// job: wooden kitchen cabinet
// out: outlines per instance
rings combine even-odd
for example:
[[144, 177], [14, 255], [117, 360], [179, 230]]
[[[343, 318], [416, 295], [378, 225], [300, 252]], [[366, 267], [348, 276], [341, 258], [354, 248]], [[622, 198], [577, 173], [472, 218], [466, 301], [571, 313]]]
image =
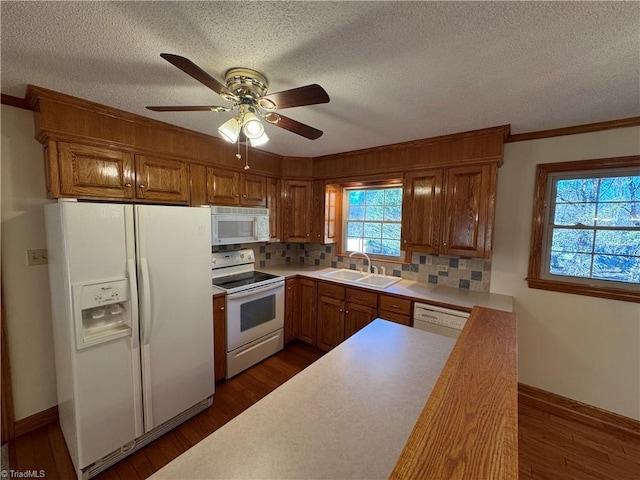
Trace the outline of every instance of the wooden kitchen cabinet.
[[189, 183], [188, 164], [182, 161], [155, 156], [135, 155], [114, 148], [60, 141], [50, 141], [46, 149], [47, 182], [49, 194], [52, 198], [63, 197], [109, 200], [139, 200], [151, 202], [182, 204], [189, 204]]
[[298, 295], [300, 305], [299, 310], [299, 323], [298, 338], [303, 341], [312, 345], [317, 345], [317, 282], [313, 280], [304, 278], [299, 278]]
[[491, 242], [495, 203], [495, 194], [497, 178], [497, 165], [493, 163], [489, 164], [446, 168], [412, 172], [406, 173], [404, 178], [402, 230], [402, 245], [405, 250], [432, 253], [473, 257], [489, 257], [491, 253]]
[[49, 141], [45, 153], [48, 192], [50, 197], [97, 198], [102, 199], [131, 200], [135, 198], [135, 182], [134, 161], [131, 153], [110, 148], [66, 142]]
[[284, 197], [283, 206], [283, 212], [287, 212], [283, 216], [283, 242], [306, 243], [311, 241], [311, 231], [312, 227], [311, 216], [312, 194], [312, 182], [304, 180], [285, 180], [283, 183], [283, 193]]
[[347, 287], [345, 295], [346, 300], [345, 311], [345, 329], [344, 338], [346, 339], [367, 325], [377, 317], [378, 311], [377, 307], [378, 303], [378, 293], [366, 291], [359, 289], [351, 288]]
[[378, 316], [383, 319], [409, 326], [412, 326], [412, 301], [408, 299], [384, 294], [379, 294], [379, 307]]
[[158, 157], [143, 155], [135, 155], [136, 167], [136, 198], [151, 201], [170, 203], [182, 203], [187, 204], [189, 201], [189, 184], [188, 165], [186, 162]]
[[285, 285], [285, 322], [284, 333], [285, 337], [284, 341], [287, 343], [297, 338], [311, 345], [316, 345], [316, 331], [317, 327], [316, 322], [316, 304], [317, 300], [316, 283], [314, 280], [303, 278], [294, 278], [292, 279], [287, 279]]
[[213, 302], [214, 348], [214, 369], [215, 381], [223, 380], [226, 376], [226, 361], [227, 357], [226, 352], [226, 295], [214, 296]]
[[269, 210], [269, 216], [270, 238], [272, 242], [280, 242], [282, 237], [282, 187], [281, 189], [282, 183], [280, 179], [272, 177], [266, 179], [266, 186], [267, 190], [266, 195], [266, 205]]
[[344, 287], [324, 282], [318, 282], [318, 304], [317, 327], [317, 347], [327, 352], [345, 340], [345, 289]]
[[262, 176], [248, 173], [242, 173], [226, 169], [207, 167], [207, 196], [209, 204], [235, 206], [266, 207], [267, 189], [266, 178]]
[[492, 232], [494, 219], [495, 201], [495, 195], [497, 180], [497, 168], [496, 164], [449, 168], [446, 172], [444, 203], [443, 242], [441, 250], [442, 254], [475, 257], [490, 257], [492, 248]]
[[339, 195], [341, 186], [333, 184], [325, 184], [325, 180], [313, 180], [312, 195], [311, 216], [312, 220], [311, 231], [311, 241], [317, 243], [325, 244], [336, 243], [337, 239], [338, 229], [340, 199]]
[[286, 344], [299, 337], [300, 313], [300, 305], [298, 299], [299, 279], [294, 278], [285, 280], [285, 311], [284, 334], [284, 343]]

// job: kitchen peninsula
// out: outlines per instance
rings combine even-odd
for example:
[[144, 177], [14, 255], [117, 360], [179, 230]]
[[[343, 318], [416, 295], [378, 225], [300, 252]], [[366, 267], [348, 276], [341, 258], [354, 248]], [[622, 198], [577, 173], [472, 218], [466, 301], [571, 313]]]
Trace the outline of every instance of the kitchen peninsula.
[[476, 307], [455, 346], [453, 340], [382, 320], [376, 320], [285, 384], [153, 475], [151, 479], [276, 478], [441, 478], [512, 478], [517, 472], [517, 403], [515, 321], [513, 314]]

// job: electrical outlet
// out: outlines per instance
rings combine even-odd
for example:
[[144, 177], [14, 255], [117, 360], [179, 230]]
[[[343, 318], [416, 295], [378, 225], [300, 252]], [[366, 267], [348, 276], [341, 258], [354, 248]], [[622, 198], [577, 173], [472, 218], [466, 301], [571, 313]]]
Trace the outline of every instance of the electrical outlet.
[[433, 257], [431, 255], [427, 255], [425, 261], [425, 265], [432, 265], [433, 263]]
[[43, 265], [48, 263], [47, 249], [36, 249], [32, 250], [26, 250], [27, 256], [27, 265], [30, 266]]
[[467, 268], [467, 260], [465, 259], [459, 259], [458, 262], [458, 269], [461, 270], [466, 270]]
[[448, 265], [438, 265], [437, 270], [440, 273], [448, 273], [449, 267]]

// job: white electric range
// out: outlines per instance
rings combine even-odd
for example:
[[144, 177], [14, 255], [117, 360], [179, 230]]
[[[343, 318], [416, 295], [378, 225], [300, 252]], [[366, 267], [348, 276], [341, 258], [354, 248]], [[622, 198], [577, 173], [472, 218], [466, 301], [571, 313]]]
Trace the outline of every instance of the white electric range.
[[212, 253], [211, 262], [213, 289], [226, 293], [227, 379], [282, 349], [284, 344], [284, 277], [273, 275], [255, 270], [255, 254], [250, 248], [236, 251]]

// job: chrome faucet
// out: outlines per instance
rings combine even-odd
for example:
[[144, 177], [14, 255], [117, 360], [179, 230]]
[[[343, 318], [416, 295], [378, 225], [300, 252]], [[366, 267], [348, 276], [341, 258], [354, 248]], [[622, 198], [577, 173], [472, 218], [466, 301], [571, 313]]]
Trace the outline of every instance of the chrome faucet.
[[365, 252], [357, 251], [352, 251], [354, 252], [350, 253], [349, 257], [351, 257], [356, 254], [360, 254], [366, 257], [368, 263], [367, 272], [368, 273], [370, 273], [371, 269], [371, 262], [369, 256]]

